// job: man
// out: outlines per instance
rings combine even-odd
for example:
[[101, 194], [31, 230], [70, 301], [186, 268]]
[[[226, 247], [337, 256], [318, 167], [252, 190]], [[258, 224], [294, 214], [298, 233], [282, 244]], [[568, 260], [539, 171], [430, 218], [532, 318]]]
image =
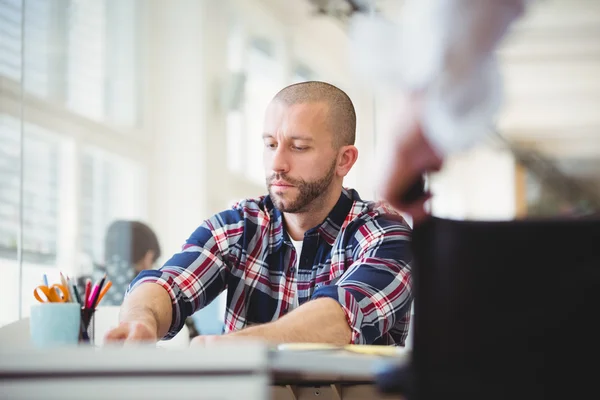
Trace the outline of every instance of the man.
[[354, 62], [361, 73], [379, 80], [379, 84], [396, 89], [403, 94], [403, 102], [398, 105], [399, 115], [396, 121], [396, 134], [390, 146], [392, 151], [381, 174], [381, 195], [394, 207], [411, 215], [416, 224], [428, 216], [424, 205], [430, 194], [414, 198], [405, 196], [424, 173], [440, 170], [446, 155], [470, 146], [491, 130], [501, 102], [501, 82], [494, 51], [510, 27], [525, 11], [528, 0], [407, 0], [403, 6], [400, 26], [395, 28], [381, 19], [356, 16], [352, 32], [357, 53]]
[[[151, 341], [173, 337], [181, 327], [185, 318], [208, 304], [227, 287], [226, 333], [220, 340], [251, 337], [275, 343], [296, 342], [316, 342], [336, 344], [404, 344], [408, 328], [412, 301], [409, 245], [410, 229], [398, 214], [381, 205], [361, 200], [355, 191], [343, 188], [342, 183], [358, 157], [355, 141], [356, 117], [352, 102], [342, 90], [322, 82], [306, 82], [286, 87], [277, 94], [267, 108], [264, 127], [264, 163], [268, 195], [257, 199], [245, 200], [205, 221], [189, 238], [180, 253], [175, 255], [159, 271], [143, 271], [132, 284], [122, 307], [120, 325], [106, 334], [106, 341]], [[198, 342], [207, 340], [200, 335]]]

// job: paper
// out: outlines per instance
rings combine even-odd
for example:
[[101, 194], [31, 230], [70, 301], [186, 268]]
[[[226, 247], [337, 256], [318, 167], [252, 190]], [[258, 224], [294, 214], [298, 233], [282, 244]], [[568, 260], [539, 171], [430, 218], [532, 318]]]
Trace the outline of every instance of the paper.
[[396, 356], [406, 353], [405, 347], [378, 345], [351, 345], [341, 346], [324, 343], [287, 343], [285, 344], [281, 344], [277, 346], [277, 350], [284, 351], [310, 351], [331, 350], [346, 351], [355, 353], [359, 353], [367, 355], [388, 356]]

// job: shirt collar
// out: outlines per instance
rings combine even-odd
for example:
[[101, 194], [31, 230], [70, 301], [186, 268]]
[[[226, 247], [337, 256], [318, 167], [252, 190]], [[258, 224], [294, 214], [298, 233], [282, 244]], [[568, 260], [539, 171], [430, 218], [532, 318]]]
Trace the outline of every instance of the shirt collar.
[[[355, 201], [361, 201], [360, 197], [355, 190], [343, 188], [339, 198], [337, 202], [325, 220], [320, 224], [308, 230], [304, 235], [307, 236], [315, 234], [319, 234], [329, 245], [333, 245], [343, 225], [345, 220]], [[274, 206], [269, 195], [264, 197], [265, 209], [270, 219], [269, 223], [270, 229], [270, 251], [277, 251], [285, 241], [291, 243], [289, 236], [283, 226], [283, 216], [281, 211]]]

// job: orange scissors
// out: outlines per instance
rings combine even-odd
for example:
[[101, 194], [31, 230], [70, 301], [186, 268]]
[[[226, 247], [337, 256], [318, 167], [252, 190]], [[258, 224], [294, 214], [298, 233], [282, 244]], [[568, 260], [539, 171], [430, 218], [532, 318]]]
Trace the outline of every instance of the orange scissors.
[[[63, 285], [59, 284], [54, 284], [50, 286], [41, 285], [37, 286], [34, 290], [34, 297], [41, 303], [51, 302], [54, 303], [62, 303], [68, 301], [68, 290]], [[41, 297], [40, 293], [43, 295]]]

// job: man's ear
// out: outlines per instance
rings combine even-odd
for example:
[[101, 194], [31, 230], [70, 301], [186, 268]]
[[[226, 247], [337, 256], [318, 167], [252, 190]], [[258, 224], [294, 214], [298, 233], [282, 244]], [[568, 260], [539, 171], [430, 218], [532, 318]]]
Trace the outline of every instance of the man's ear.
[[344, 177], [348, 174], [352, 167], [355, 163], [358, 157], [358, 149], [353, 145], [348, 145], [340, 148], [338, 154], [338, 158], [336, 168], [336, 172], [338, 176]]

